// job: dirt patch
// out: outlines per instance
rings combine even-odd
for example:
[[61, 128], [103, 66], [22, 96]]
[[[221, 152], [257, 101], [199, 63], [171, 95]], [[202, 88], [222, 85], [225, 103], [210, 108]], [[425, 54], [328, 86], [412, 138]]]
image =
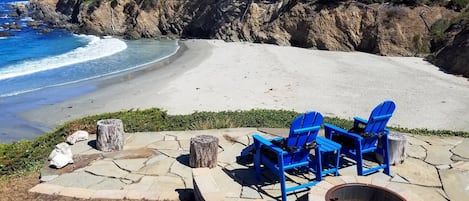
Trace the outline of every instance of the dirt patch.
[[[15, 201], [19, 200], [26, 201], [46, 201], [55, 200], [66, 201], [70, 201], [85, 200], [81, 199], [54, 195], [48, 195], [28, 192], [28, 190], [35, 186], [35, 185], [39, 184], [39, 173], [35, 173], [30, 175], [20, 177], [16, 177], [5, 179], [0, 179], [0, 196], [1, 194], [0, 200], [5, 201]], [[110, 199], [92, 199], [98, 201], [104, 201]]]
[[102, 158], [101, 154], [94, 154], [90, 155], [81, 155], [75, 156], [73, 157], [74, 163], [68, 165], [63, 168], [59, 169], [53, 168], [49, 166], [49, 162], [45, 162], [41, 170], [41, 174], [44, 176], [45, 175], [60, 175], [65, 173], [69, 173], [81, 168], [88, 166], [91, 162]]
[[21, 177], [16, 177], [3, 180], [0, 181], [0, 194], [2, 195], [1, 200], [25, 200], [29, 201], [29, 200], [33, 201], [34, 200], [38, 201], [57, 200], [81, 200], [77, 199], [60, 196], [42, 195], [44, 194], [32, 193], [28, 192], [29, 189], [33, 187], [39, 183], [39, 173], [35, 173], [30, 175]]

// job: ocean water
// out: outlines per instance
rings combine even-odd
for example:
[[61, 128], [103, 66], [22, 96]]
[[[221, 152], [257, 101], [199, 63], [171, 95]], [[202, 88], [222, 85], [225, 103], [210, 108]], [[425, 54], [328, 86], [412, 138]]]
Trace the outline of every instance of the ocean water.
[[[91, 85], [81, 85], [72, 89], [77, 83], [83, 83], [100, 78], [104, 78], [121, 73], [142, 69], [148, 64], [156, 62], [176, 53], [179, 47], [177, 41], [148, 39], [142, 40], [128, 41], [116, 38], [73, 34], [63, 30], [57, 30], [44, 34], [27, 26], [27, 22], [33, 20], [27, 16], [21, 19], [15, 19], [8, 16], [11, 11], [9, 4], [17, 2], [10, 0], [0, 0], [0, 32], [10, 32], [15, 36], [0, 37], [0, 143], [16, 141], [22, 139], [29, 139], [50, 129], [34, 123], [25, 121], [18, 117], [18, 113], [46, 104], [51, 104], [89, 92], [96, 89]], [[22, 29], [18, 31], [9, 30], [1, 26], [13, 22], [20, 24]]]

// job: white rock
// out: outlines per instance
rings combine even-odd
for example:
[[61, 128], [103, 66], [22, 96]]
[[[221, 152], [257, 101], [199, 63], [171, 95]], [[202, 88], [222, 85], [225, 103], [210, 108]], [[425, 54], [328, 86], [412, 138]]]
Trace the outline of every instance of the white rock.
[[88, 140], [89, 134], [87, 131], [80, 130], [73, 133], [73, 134], [67, 137], [67, 142], [72, 145], [79, 141]]
[[55, 149], [53, 150], [52, 151], [50, 155], [49, 154], [50, 165], [55, 167], [59, 169], [62, 168], [68, 164], [74, 162], [72, 158], [73, 158], [73, 155], [70, 146], [66, 143], [65, 142], [63, 143], [57, 144]]

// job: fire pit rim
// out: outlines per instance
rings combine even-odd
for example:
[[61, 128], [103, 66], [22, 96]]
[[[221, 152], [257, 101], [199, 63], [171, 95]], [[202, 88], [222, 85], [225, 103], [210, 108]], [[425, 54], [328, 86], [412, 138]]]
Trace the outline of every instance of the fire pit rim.
[[328, 190], [327, 191], [325, 197], [326, 200], [331, 197], [333, 192], [337, 190], [345, 187], [356, 186], [362, 186], [375, 188], [392, 194], [396, 196], [401, 200], [403, 201], [407, 201], [408, 200], [398, 193], [388, 188], [381, 186], [366, 183], [362, 183], [357, 182], [353, 183], [345, 183], [333, 186], [333, 187]]
[[386, 188], [395, 192], [399, 192], [399, 195], [403, 197], [408, 201], [410, 200], [415, 201], [425, 201], [421, 197], [416, 194], [402, 184], [397, 182], [390, 182], [391, 177], [378, 175], [380, 174], [373, 176], [357, 176], [359, 175], [351, 176], [348, 175], [344, 176], [328, 176], [314, 186], [310, 187], [308, 195], [308, 201], [326, 201], [326, 192], [330, 189], [337, 185], [348, 183], [370, 184]]

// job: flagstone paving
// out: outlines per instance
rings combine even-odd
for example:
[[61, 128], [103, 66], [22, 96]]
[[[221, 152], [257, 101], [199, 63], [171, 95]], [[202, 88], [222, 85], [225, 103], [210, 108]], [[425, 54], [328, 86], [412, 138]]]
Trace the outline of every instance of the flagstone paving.
[[[255, 172], [252, 166], [252, 158], [239, 156], [242, 152], [247, 153], [245, 148], [253, 143], [252, 134], [259, 133], [268, 138], [288, 135], [288, 129], [252, 128], [216, 129], [215, 130], [130, 133], [125, 134], [126, 139], [123, 151], [103, 153], [95, 149], [96, 136], [91, 135], [88, 141], [79, 142], [71, 146], [75, 163], [58, 170], [50, 168], [45, 164], [41, 171], [41, 183], [31, 189], [31, 192], [88, 199], [134, 199], [157, 200], [193, 200], [193, 187], [192, 170], [189, 166], [189, 145], [191, 137], [199, 135], [211, 135], [219, 138], [218, 166], [209, 170], [220, 190], [228, 201], [279, 200], [281, 196], [278, 179], [270, 171], [264, 171], [260, 181], [255, 180]], [[288, 200], [325, 199], [320, 193], [324, 193], [332, 186], [344, 183], [363, 183], [383, 186], [406, 196], [411, 200], [443, 201], [447, 200], [458, 201], [466, 200], [469, 196], [469, 139], [454, 137], [432, 137], [406, 134], [408, 145], [407, 150], [408, 158], [402, 163], [391, 167], [391, 177], [379, 172], [365, 177], [356, 176], [356, 167], [343, 158], [339, 177], [326, 176], [320, 183], [308, 190], [288, 194]], [[286, 185], [315, 178], [311, 175], [302, 176], [287, 175], [290, 179]]]

